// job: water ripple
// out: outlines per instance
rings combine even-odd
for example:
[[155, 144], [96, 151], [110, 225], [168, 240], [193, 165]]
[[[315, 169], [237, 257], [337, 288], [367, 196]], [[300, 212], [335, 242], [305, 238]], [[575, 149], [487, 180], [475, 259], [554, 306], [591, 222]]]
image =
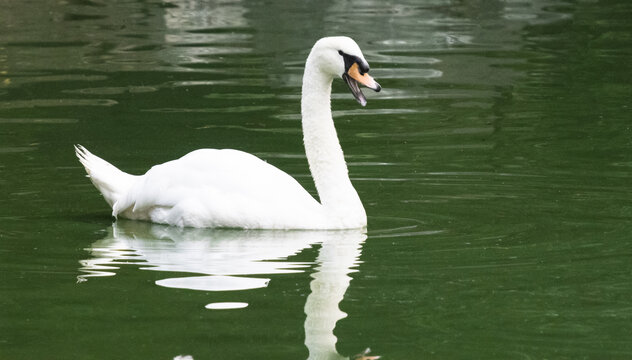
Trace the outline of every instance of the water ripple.
[[78, 122], [78, 119], [50, 118], [0, 118], [0, 124], [73, 124]]
[[0, 102], [0, 109], [14, 109], [25, 108], [48, 107], [57, 107], [80, 106], [113, 106], [118, 104], [117, 101], [110, 99], [36, 99], [32, 100], [18, 100], [14, 101]]

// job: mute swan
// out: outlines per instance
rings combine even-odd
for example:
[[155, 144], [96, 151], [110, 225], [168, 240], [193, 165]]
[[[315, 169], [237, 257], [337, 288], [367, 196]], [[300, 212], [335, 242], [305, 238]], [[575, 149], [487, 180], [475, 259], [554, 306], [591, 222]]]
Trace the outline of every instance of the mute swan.
[[142, 176], [135, 176], [123, 172], [104, 160], [94, 155], [80, 145], [75, 146], [76, 154], [91, 180], [111, 207], [113, 216], [185, 227], [215, 227], [277, 229], [330, 229], [363, 228], [367, 223], [366, 214], [360, 199], [349, 178], [348, 171], [332, 118], [330, 103], [332, 81], [336, 77], [343, 77], [355, 98], [362, 106], [366, 105], [366, 99], [359, 88], [361, 84], [377, 92], [382, 88], [368, 73], [369, 66], [355, 41], [347, 37], [327, 37], [316, 41], [306, 61], [302, 87], [301, 110], [305, 150], [309, 165], [321, 202], [317, 201], [288, 174], [250, 154], [236, 150], [199, 149], [178, 159], [154, 166]]

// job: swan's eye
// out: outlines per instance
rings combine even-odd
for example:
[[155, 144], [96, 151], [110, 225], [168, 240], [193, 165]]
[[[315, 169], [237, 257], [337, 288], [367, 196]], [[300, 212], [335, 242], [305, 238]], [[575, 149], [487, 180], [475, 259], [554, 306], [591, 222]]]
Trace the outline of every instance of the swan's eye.
[[347, 54], [339, 49], [338, 53], [343, 57], [345, 64], [345, 72], [348, 72], [351, 67], [354, 63], [358, 65], [359, 72], [362, 76], [363, 75], [368, 72], [369, 72], [369, 66], [357, 56]]

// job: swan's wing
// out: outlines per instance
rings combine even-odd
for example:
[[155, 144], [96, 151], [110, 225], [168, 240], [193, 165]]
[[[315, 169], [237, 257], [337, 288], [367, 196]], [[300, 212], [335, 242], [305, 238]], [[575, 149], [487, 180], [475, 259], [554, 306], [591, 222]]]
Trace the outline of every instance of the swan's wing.
[[[172, 210], [172, 214], [162, 214], [171, 217], [195, 215], [197, 217], [214, 218], [221, 222], [229, 222], [233, 219], [256, 219], [257, 217], [268, 216], [276, 212], [292, 212], [301, 209], [313, 209], [321, 205], [293, 178], [284, 172], [252, 155], [241, 151], [229, 150], [201, 149], [190, 153], [179, 159], [155, 166], [137, 180], [128, 193], [114, 208], [115, 215], [120, 213], [129, 212], [140, 214], [158, 208]], [[178, 214], [174, 214], [172, 209], [177, 209]], [[220, 225], [211, 223], [202, 226]], [[174, 221], [159, 221], [171, 223]]]

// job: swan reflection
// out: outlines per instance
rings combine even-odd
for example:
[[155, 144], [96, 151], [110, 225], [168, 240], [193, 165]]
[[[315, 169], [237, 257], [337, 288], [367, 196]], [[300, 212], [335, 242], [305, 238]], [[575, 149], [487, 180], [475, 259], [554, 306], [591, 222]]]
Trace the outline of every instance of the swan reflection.
[[319, 242], [318, 232], [264, 231], [251, 231], [208, 229], [185, 229], [151, 224], [142, 222], [119, 221], [112, 226], [107, 237], [94, 243], [89, 250], [94, 258], [81, 261], [83, 275], [78, 276], [80, 281], [86, 280], [90, 277], [115, 275], [115, 271], [122, 263], [140, 265], [141, 269], [170, 272], [204, 274], [200, 276], [169, 278], [157, 281], [157, 285], [166, 287], [210, 291], [246, 290], [265, 287], [270, 279], [244, 276], [249, 275], [276, 274], [296, 272], [310, 265], [305, 263], [267, 260], [281, 260], [296, 254], [314, 244]]
[[[310, 360], [323, 359], [345, 359], [335, 351], [337, 339], [333, 333], [337, 321], [347, 316], [338, 307], [351, 281], [350, 274], [358, 264], [362, 245], [367, 236], [361, 230], [334, 231], [289, 231], [202, 229], [178, 228], [141, 222], [119, 220], [114, 224], [105, 238], [97, 241], [88, 250], [92, 257], [81, 261], [79, 281], [82, 282], [94, 277], [116, 275], [116, 270], [123, 264], [138, 265], [142, 269], [166, 272], [196, 274], [191, 276], [167, 278], [156, 281], [157, 285], [172, 288], [211, 291], [229, 291], [253, 289], [266, 287], [271, 279], [259, 276], [306, 271], [313, 263], [290, 261], [287, 258], [315, 245], [321, 245], [305, 306], [305, 344], [308, 348]], [[210, 309], [246, 307], [246, 303], [214, 303], [205, 306]], [[375, 359], [365, 352], [353, 358], [362, 359]]]

